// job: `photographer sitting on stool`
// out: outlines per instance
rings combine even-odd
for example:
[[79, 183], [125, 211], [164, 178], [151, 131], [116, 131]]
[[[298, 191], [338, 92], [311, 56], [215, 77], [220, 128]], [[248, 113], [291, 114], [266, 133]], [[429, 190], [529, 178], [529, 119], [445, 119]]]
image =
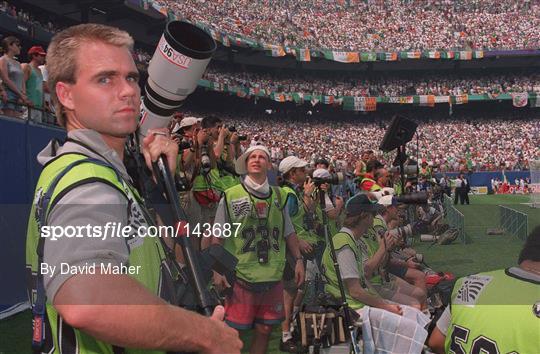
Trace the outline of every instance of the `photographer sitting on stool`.
[[[323, 255], [323, 271], [327, 281], [325, 290], [340, 302], [341, 295], [337, 276], [342, 278], [346, 298], [349, 308], [360, 314], [363, 322], [363, 330], [364, 348], [375, 348], [397, 353], [401, 347], [393, 347], [393, 343], [398, 343], [410, 349], [412, 353], [419, 353], [427, 334], [423, 327], [427, 322], [427, 318], [416, 309], [406, 306], [402, 306], [383, 299], [374, 289], [368, 287], [364, 274], [364, 254], [361, 250], [361, 242], [362, 237], [373, 223], [374, 215], [385, 207], [376, 203], [374, 196], [360, 193], [348, 200], [345, 206], [345, 214], [344, 225], [340, 232], [333, 236], [333, 242], [340, 271], [338, 276], [331, 254], [330, 245], [327, 246]], [[381, 330], [384, 328], [394, 328], [392, 332]], [[366, 350], [366, 352], [375, 352], [375, 350]], [[410, 348], [419, 348], [417, 351]], [[380, 327], [380, 332], [376, 333]]]
[[392, 195], [385, 195], [379, 199], [378, 204], [383, 206], [379, 214], [375, 217], [372, 225], [362, 239], [366, 246], [368, 260], [364, 264], [366, 278], [383, 297], [392, 301], [421, 309], [425, 303], [427, 294], [424, 277], [424, 273], [417, 269], [419, 265], [412, 258], [405, 262], [398, 259], [393, 258], [391, 252], [402, 243], [401, 239], [390, 234], [388, 225], [393, 221], [398, 219], [398, 205]]

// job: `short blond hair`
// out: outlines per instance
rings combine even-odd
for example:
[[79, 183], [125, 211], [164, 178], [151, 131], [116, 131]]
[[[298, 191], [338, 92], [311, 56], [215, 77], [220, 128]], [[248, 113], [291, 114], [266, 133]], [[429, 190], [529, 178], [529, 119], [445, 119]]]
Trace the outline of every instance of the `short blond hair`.
[[66, 116], [63, 107], [56, 94], [56, 84], [59, 82], [64, 82], [72, 84], [76, 83], [77, 59], [78, 50], [85, 44], [93, 42], [100, 42], [111, 45], [121, 47], [125, 47], [132, 51], [134, 42], [132, 37], [127, 32], [117, 28], [100, 24], [91, 23], [78, 25], [65, 29], [54, 36], [47, 50], [46, 62], [46, 66], [48, 74], [48, 84], [52, 101], [54, 105], [58, 124], [64, 127], [66, 126]]

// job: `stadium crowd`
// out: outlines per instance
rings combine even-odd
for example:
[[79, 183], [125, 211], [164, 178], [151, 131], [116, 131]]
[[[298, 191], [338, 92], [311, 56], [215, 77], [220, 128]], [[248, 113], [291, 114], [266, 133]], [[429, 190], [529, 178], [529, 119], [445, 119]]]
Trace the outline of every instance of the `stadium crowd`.
[[[494, 326], [484, 331], [477, 316], [459, 316], [460, 294], [468, 291], [469, 278], [457, 282], [456, 294], [450, 296], [453, 283], [444, 288], [432, 288], [455, 277], [449, 273], [438, 273], [426, 265], [408, 241], [425, 230], [449, 244], [457, 239], [460, 231], [443, 222], [444, 213], [438, 195], [427, 204], [428, 193], [407, 196], [426, 205], [410, 205], [408, 214], [398, 207], [402, 192], [443, 187], [429, 184], [433, 171], [527, 169], [530, 161], [539, 157], [540, 127], [534, 111], [522, 110], [511, 115], [527, 115], [527, 120], [509, 119], [505, 112], [494, 113], [480, 122], [456, 119], [422, 120], [407, 153], [421, 165], [416, 186], [412, 179], [399, 181], [389, 168], [395, 156], [378, 153], [388, 122], [380, 111], [376, 120], [333, 120], [331, 113], [309, 111], [294, 120], [271, 109], [257, 108], [258, 114], [235, 112], [233, 97], [204, 106], [213, 113], [175, 113], [168, 127], [137, 132], [140, 115], [140, 88], [131, 56], [133, 40], [126, 31], [99, 24], [84, 24], [64, 30], [54, 38], [47, 49], [35, 45], [24, 52], [20, 40], [12, 35], [2, 39], [4, 54], [0, 60], [0, 76], [6, 88], [0, 92], [4, 111], [18, 114], [21, 106], [40, 108], [44, 105], [44, 81], [49, 83], [59, 125], [67, 129], [68, 137], [64, 142], [51, 141], [36, 157], [43, 167], [29, 216], [26, 247], [26, 270], [39, 275], [28, 286], [34, 318], [34, 350], [47, 352], [67, 330], [82, 353], [94, 350], [179, 351], [239, 353], [243, 345], [236, 330], [251, 332], [250, 354], [267, 353], [274, 326], [281, 323], [280, 351], [299, 352], [290, 323], [302, 302], [309, 303], [308, 293], [327, 292], [329, 300], [345, 310], [346, 325], [352, 326], [345, 304], [362, 319], [364, 347], [377, 341], [366, 337], [370, 329], [384, 352], [422, 352], [428, 335], [427, 324], [444, 309], [428, 344], [439, 353], [459, 331], [464, 326], [498, 341], [473, 341], [474, 350], [487, 352], [485, 342], [499, 344], [502, 353], [515, 349], [525, 352], [535, 352], [534, 329], [538, 304], [529, 309], [536, 289], [526, 277], [539, 275], [538, 244], [531, 236], [519, 258], [520, 267], [488, 276], [502, 278], [505, 283], [483, 281], [483, 294], [510, 288], [509, 293], [527, 294], [526, 302], [510, 315], [513, 323], [522, 320], [518, 333], [507, 334]], [[135, 152], [125, 150], [129, 134], [146, 134], [141, 147], [147, 168], [163, 154], [174, 177], [173, 190], [167, 189], [169, 202], [177, 198], [183, 208], [182, 218], [190, 222], [182, 243], [193, 245], [178, 250], [172, 237], [151, 237], [150, 227], [162, 226], [157, 220], [165, 215], [139, 194], [136, 184], [149, 188], [153, 178], [143, 173]], [[210, 283], [225, 307], [216, 306], [211, 319], [182, 309], [198, 306], [183, 285], [181, 263], [193, 267], [193, 252], [208, 248], [208, 252], [224, 249], [237, 259], [230, 270], [224, 264], [206, 280], [192, 267], [191, 278], [204, 296]], [[80, 230], [109, 225], [125, 225], [139, 234], [105, 237], [97, 247], [95, 237], [63, 237], [51, 248], [53, 239], [45, 236], [46, 225]], [[81, 270], [44, 277], [43, 264], [85, 263], [120, 268], [126, 261], [135, 271], [102, 272], [89, 278]], [[336, 169], [353, 173], [355, 189], [337, 194], [331, 184], [336, 184], [330, 172]], [[469, 182], [461, 173], [456, 188], [467, 196]], [[500, 86], [512, 89], [531, 84], [518, 79]], [[324, 10], [328, 2], [309, 2], [317, 12]], [[428, 284], [438, 297], [438, 304], [428, 300]], [[117, 299], [130, 299], [129, 314]], [[143, 51], [134, 53], [141, 63], [149, 59]], [[105, 306], [99, 301], [110, 295], [113, 306]], [[526, 7], [494, 6], [509, 12]], [[478, 296], [473, 304], [482, 304], [492, 298]], [[228, 114], [220, 111], [219, 104], [231, 104]], [[27, 53], [29, 63], [19, 63], [20, 53]], [[205, 102], [211, 102], [212, 92], [197, 92], [205, 95]], [[429, 6], [441, 6], [448, 1], [428, 2]], [[207, 313], [214, 304], [201, 302]], [[88, 220], [86, 227], [74, 224], [79, 220]], [[90, 310], [79, 310], [83, 299]], [[183, 328], [169, 336], [168, 328]], [[64, 71], [73, 73], [66, 79], [59, 74]], [[70, 48], [69, 43], [82, 43], [86, 45]], [[518, 287], [513, 275], [522, 277]], [[295, 14], [286, 14], [294, 24]], [[298, 114], [305, 107], [293, 107]], [[237, 226], [232, 238], [231, 225]], [[74, 251], [85, 249], [83, 256]]]
[[0, 12], [17, 19], [17, 20], [41, 26], [44, 29], [50, 32], [56, 32], [60, 29], [57, 24], [53, 23], [50, 19], [45, 20], [36, 18], [35, 14], [28, 12], [23, 9], [11, 4], [7, 1], [0, 1]]
[[388, 77], [366, 78], [365, 74], [361, 76], [352, 74], [340, 75], [333, 74], [329, 75], [319, 74], [317, 76], [295, 72], [265, 73], [225, 69], [212, 65], [206, 72], [203, 78], [218, 83], [263, 89], [274, 92], [301, 92], [305, 94], [317, 94], [339, 96], [383, 96], [424, 95], [496, 94], [515, 92], [540, 92], [540, 75], [536, 74], [518, 75], [507, 74], [503, 75], [480, 75], [472, 73], [459, 75], [427, 74], [404, 78], [397, 76]]
[[159, 4], [170, 7], [180, 18], [186, 18], [194, 22], [202, 22], [217, 30], [228, 33], [239, 34], [270, 44], [324, 49], [370, 51], [383, 51], [437, 49], [510, 49], [539, 48], [540, 36], [537, 30], [540, 26], [540, 5], [537, 0], [510, 2], [492, 0], [472, 1], [430, 0], [419, 2], [404, 0], [371, 0], [367, 1], [351, 0], [337, 1], [315, 0], [289, 2], [261, 0], [208, 1], [202, 0], [177, 1], [172, 0], [155, 0]]
[[[417, 131], [418, 135], [419, 152], [416, 147], [416, 139], [407, 146], [409, 155], [427, 163], [438, 171], [491, 171], [503, 168], [518, 170], [528, 169], [528, 162], [540, 156], [540, 126], [537, 120], [517, 120], [485, 119], [473, 122], [460, 119], [446, 119], [421, 122]], [[248, 135], [250, 145], [262, 143], [270, 149], [273, 160], [278, 161], [289, 155], [294, 155], [313, 163], [318, 158], [322, 157], [330, 161], [337, 169], [352, 170], [359, 156], [366, 150], [373, 150], [380, 161], [386, 163], [392, 163], [394, 155], [380, 153], [378, 148], [386, 130], [385, 124], [353, 121], [329, 121], [324, 117], [308, 116], [304, 119], [291, 119], [275, 114], [265, 116], [230, 114], [220, 114], [226, 125], [233, 125], [240, 133]]]

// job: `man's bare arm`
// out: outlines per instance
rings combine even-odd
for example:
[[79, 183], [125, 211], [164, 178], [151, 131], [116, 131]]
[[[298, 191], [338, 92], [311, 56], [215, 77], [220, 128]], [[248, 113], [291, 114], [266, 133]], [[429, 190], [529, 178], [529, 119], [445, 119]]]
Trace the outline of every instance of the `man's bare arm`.
[[169, 304], [153, 294], [134, 279], [126, 275], [99, 275], [76, 275], [67, 280], [58, 291], [54, 299], [54, 306], [65, 321], [72, 326], [85, 332], [99, 340], [118, 346], [131, 348], [192, 351], [208, 353], [220, 351], [240, 352], [241, 344], [237, 332], [220, 321], [210, 319]]

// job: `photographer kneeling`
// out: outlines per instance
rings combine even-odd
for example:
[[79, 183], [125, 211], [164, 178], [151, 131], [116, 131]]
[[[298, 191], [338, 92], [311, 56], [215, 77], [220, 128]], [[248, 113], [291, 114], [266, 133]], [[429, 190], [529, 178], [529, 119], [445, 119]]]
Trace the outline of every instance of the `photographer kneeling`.
[[366, 249], [368, 258], [364, 265], [366, 277], [373, 286], [384, 298], [421, 309], [425, 306], [427, 296], [424, 273], [417, 269], [420, 265], [411, 257], [406, 262], [392, 256], [392, 251], [396, 250], [403, 242], [403, 238], [397, 229], [389, 229], [389, 225], [394, 225], [399, 220], [398, 213], [398, 204], [392, 195], [385, 195], [379, 199], [378, 204], [383, 206], [379, 214], [375, 217], [372, 225], [363, 239]]

